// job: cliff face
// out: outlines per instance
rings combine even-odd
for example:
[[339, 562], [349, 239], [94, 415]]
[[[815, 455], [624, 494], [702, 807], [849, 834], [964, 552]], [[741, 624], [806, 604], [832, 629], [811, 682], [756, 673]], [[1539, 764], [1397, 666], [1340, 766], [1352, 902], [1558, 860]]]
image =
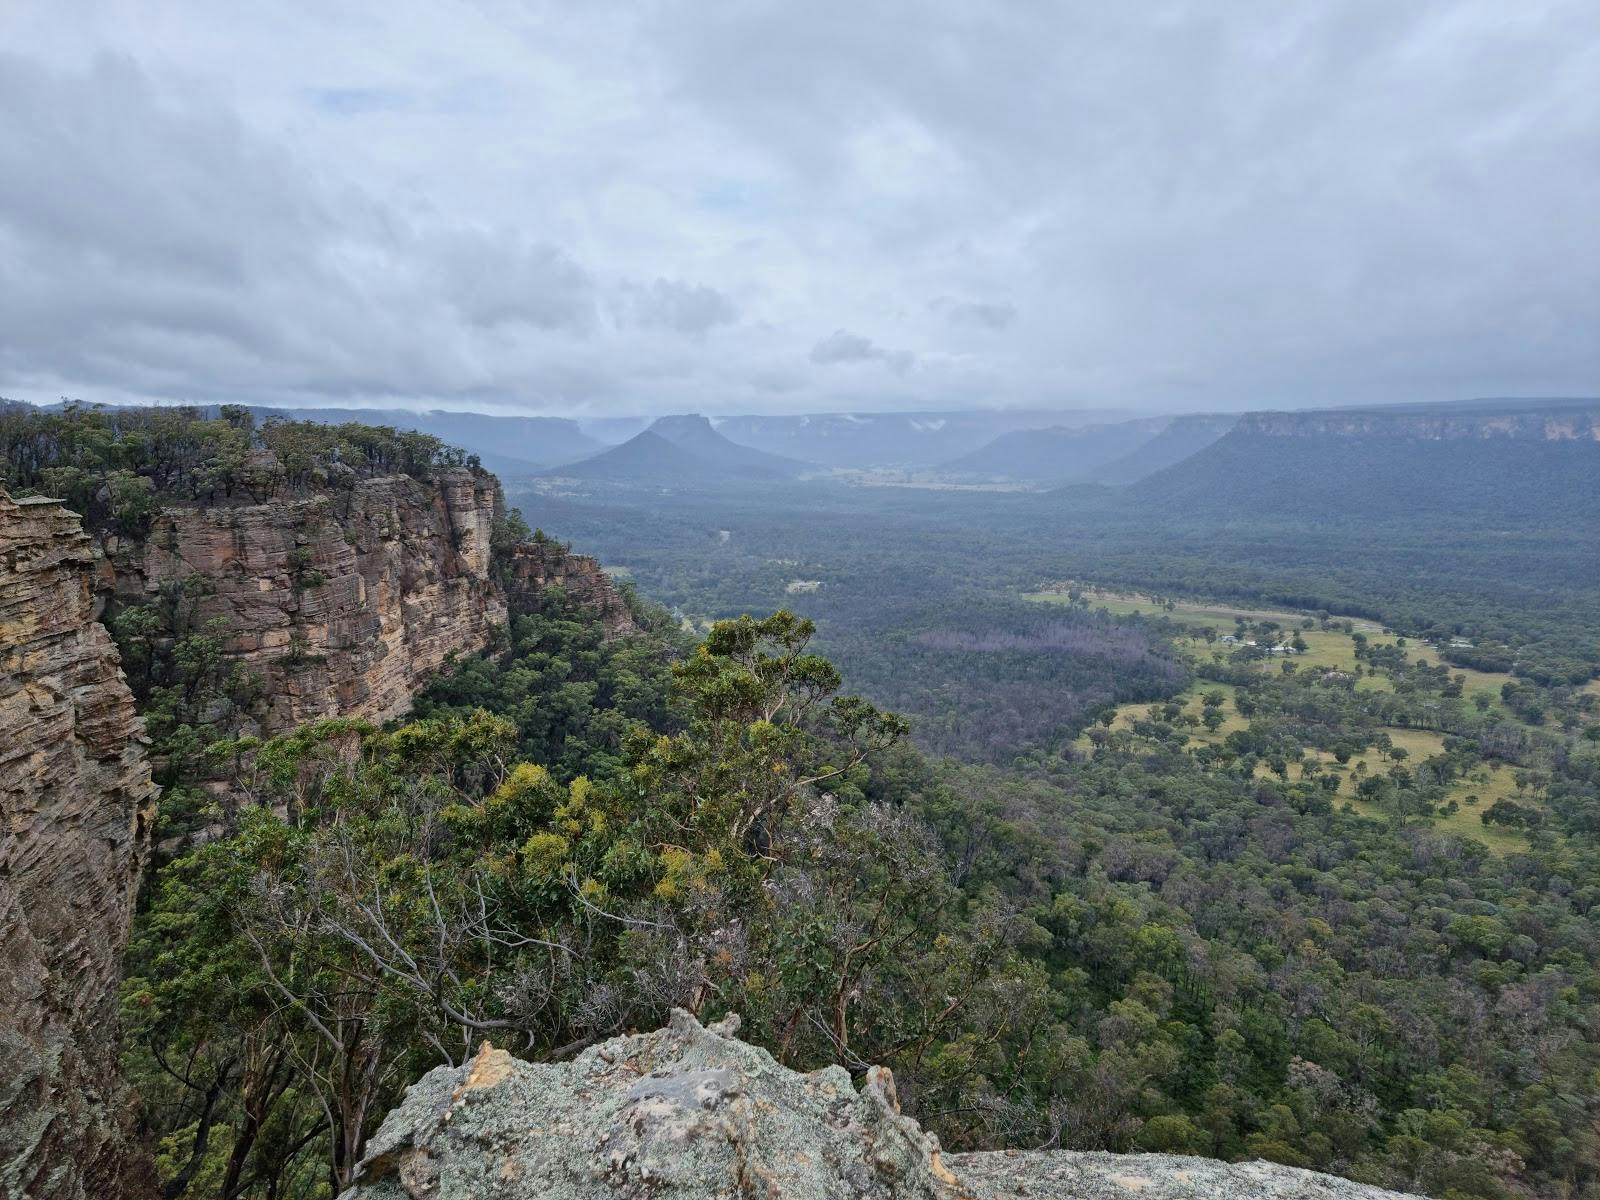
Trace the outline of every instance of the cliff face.
[[382, 721], [405, 714], [419, 685], [450, 656], [483, 650], [506, 617], [505, 599], [490, 577], [490, 540], [498, 502], [498, 485], [492, 476], [461, 469], [440, 471], [430, 483], [402, 475], [356, 481], [352, 489], [257, 505], [163, 509], [148, 537], [136, 544], [108, 538], [103, 546], [112, 577], [107, 581], [122, 602], [139, 603], [192, 576], [203, 576], [212, 591], [198, 600], [202, 617], [225, 617], [233, 634], [230, 648], [265, 684], [258, 711], [246, 714], [217, 713], [215, 718], [272, 735], [306, 721], [338, 715]]
[[1236, 433], [1283, 437], [1335, 436], [1340, 437], [1372, 437], [1434, 441], [1506, 439], [1521, 441], [1578, 442], [1600, 443], [1600, 403], [1593, 408], [1563, 408], [1493, 412], [1385, 411], [1346, 410], [1302, 412], [1262, 412], [1246, 414], [1235, 427]]
[[91, 542], [74, 515], [52, 500], [14, 502], [0, 491], [0, 817], [5, 833], [0, 845], [0, 1195], [40, 1198], [111, 1197], [136, 1188], [141, 1171], [127, 1151], [127, 1105], [116, 1072], [117, 985], [153, 816], [155, 790], [140, 742], [142, 730], [110, 636], [94, 618]]
[[541, 541], [519, 544], [513, 551], [506, 590], [512, 612], [526, 606], [537, 593], [547, 587], [558, 586], [584, 607], [598, 611], [609, 636], [619, 636], [637, 629], [630, 611], [594, 558], [570, 554], [556, 542]]
[[1139, 1200], [1399, 1200], [1397, 1194], [1302, 1170], [1260, 1163], [1233, 1166], [1196, 1158], [1057, 1152], [942, 1155], [937, 1140], [899, 1111], [892, 1075], [872, 1067], [860, 1093], [839, 1066], [804, 1075], [783, 1068], [764, 1051], [736, 1040], [737, 1017], [706, 1029], [684, 1012], [675, 1012], [669, 1027], [652, 1034], [614, 1039], [559, 1065], [524, 1064], [487, 1045], [467, 1067], [434, 1069], [413, 1087], [370, 1142], [360, 1181], [343, 1200], [719, 1200], [757, 1196], [816, 1200], [855, 1197], [889, 1200]]

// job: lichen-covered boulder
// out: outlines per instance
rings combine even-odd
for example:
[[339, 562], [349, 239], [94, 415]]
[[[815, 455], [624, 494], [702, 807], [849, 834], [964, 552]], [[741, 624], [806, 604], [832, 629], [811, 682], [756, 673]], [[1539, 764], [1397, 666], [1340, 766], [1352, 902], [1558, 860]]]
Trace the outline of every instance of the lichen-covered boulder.
[[842, 1067], [802, 1075], [783, 1068], [766, 1052], [735, 1039], [737, 1018], [706, 1028], [680, 1010], [663, 1031], [615, 1039], [588, 1050], [568, 1065], [527, 1064], [486, 1046], [465, 1068], [436, 1068], [415, 1085], [371, 1140], [358, 1185], [346, 1194], [347, 1200], [542, 1198], [549, 1200], [628, 1197], [781, 1197], [799, 1200], [890, 1195], [915, 1200], [952, 1200], [962, 1193], [941, 1162], [937, 1140], [899, 1113], [889, 1072], [877, 1071], [859, 1093]]
[[1259, 1161], [1233, 1164], [1208, 1159], [1167, 1155], [1064, 1152], [1001, 1152], [952, 1155], [949, 1166], [977, 1200], [1182, 1200], [1401, 1200], [1397, 1193], [1306, 1170]]
[[890, 1072], [873, 1067], [859, 1092], [838, 1066], [803, 1075], [780, 1066], [768, 1053], [736, 1039], [737, 1017], [707, 1028], [680, 1010], [660, 1032], [606, 1041], [563, 1065], [528, 1064], [487, 1046], [465, 1067], [435, 1069], [412, 1087], [372, 1140], [357, 1183], [342, 1200], [837, 1200], [869, 1197], [903, 1200], [1396, 1200], [1395, 1194], [1300, 1170], [1259, 1163], [1235, 1165], [1172, 1156], [1056, 1153], [994, 1153], [942, 1157], [937, 1139], [900, 1113]]

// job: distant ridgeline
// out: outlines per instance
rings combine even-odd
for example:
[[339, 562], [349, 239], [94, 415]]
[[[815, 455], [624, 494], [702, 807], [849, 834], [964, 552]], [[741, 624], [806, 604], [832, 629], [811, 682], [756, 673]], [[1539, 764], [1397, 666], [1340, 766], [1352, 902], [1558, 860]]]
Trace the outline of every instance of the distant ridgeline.
[[1019, 480], [1048, 486], [1076, 482], [1128, 484], [1189, 457], [1223, 436], [1238, 420], [1236, 415], [1195, 414], [1177, 417], [1157, 417], [1078, 427], [1054, 427], [1017, 431], [1001, 435], [979, 449], [940, 464], [939, 471], [945, 474]]
[[[1591, 522], [1600, 515], [1600, 402], [1498, 410], [1349, 410], [1246, 414], [1226, 436], [1184, 461], [1136, 485], [1140, 496], [1187, 512], [1266, 520], [1308, 516], [1335, 524], [1373, 512], [1490, 534], [1496, 512], [1518, 520]], [[1594, 524], [1574, 524], [1566, 531], [1590, 543], [1597, 534]]]

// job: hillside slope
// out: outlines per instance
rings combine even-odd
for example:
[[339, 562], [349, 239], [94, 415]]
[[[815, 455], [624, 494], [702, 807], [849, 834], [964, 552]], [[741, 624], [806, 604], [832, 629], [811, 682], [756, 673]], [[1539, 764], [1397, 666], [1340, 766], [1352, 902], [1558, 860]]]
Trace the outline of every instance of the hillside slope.
[[1114, 485], [1130, 484], [1180, 462], [1219, 440], [1239, 421], [1235, 414], [1212, 415], [1200, 414], [1175, 418], [1157, 435], [1122, 457], [1105, 463], [1089, 472], [1086, 477], [1090, 481]]
[[791, 475], [800, 473], [807, 465], [797, 460], [768, 452], [735, 442], [720, 433], [706, 417], [696, 414], [664, 416], [651, 423], [650, 431], [688, 452], [720, 465], [737, 468], [753, 468]]
[[790, 472], [755, 462], [717, 461], [679, 446], [652, 429], [647, 429], [620, 445], [578, 462], [542, 472], [547, 477], [591, 481], [676, 485], [732, 479], [753, 480], [784, 478]]
[[1133, 452], [1162, 433], [1169, 423], [1166, 418], [1154, 418], [1081, 428], [1055, 427], [1012, 431], [999, 436], [978, 449], [941, 464], [943, 472], [1034, 482], [1049, 485], [1089, 478], [1098, 469]]
[[1372, 411], [1249, 414], [1222, 439], [1189, 458], [1132, 486], [1131, 494], [1141, 502], [1221, 521], [1391, 519], [1403, 513], [1410, 523], [1429, 521], [1470, 528], [1483, 535], [1506, 524], [1570, 524], [1575, 534], [1600, 517], [1600, 407], [1538, 411], [1461, 413]]
[[1119, 412], [1101, 409], [1069, 411], [977, 410], [969, 411], [820, 413], [800, 415], [746, 415], [718, 418], [717, 430], [735, 442], [799, 460], [831, 467], [934, 466], [1008, 432], [1052, 426], [1077, 427], [1117, 420]]

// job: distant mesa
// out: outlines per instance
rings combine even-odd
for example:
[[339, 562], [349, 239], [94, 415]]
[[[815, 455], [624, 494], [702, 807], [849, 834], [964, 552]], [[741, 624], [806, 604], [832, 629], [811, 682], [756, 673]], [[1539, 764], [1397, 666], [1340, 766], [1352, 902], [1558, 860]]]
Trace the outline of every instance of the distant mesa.
[[1481, 534], [1511, 513], [1534, 514], [1553, 527], [1583, 528], [1600, 497], [1600, 402], [1561, 405], [1265, 412], [1244, 415], [1232, 431], [1193, 455], [1132, 485], [1131, 499], [1202, 519], [1231, 517], [1244, 512], [1342, 521], [1407, 513], [1414, 519], [1453, 523]]

